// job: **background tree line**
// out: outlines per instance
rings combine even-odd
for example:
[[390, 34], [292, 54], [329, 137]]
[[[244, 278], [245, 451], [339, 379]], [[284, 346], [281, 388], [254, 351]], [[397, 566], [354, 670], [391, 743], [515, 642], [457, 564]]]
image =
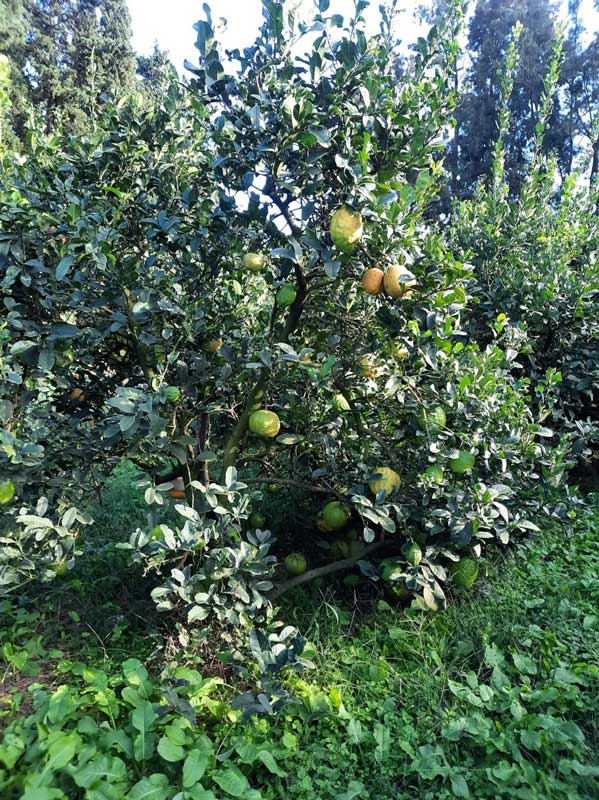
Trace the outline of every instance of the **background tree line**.
[[161, 68], [169, 59], [157, 46], [151, 56], [136, 56], [131, 45], [131, 21], [126, 0], [0, 0], [0, 53], [8, 60], [10, 83], [8, 93], [10, 104], [5, 116], [5, 125], [19, 138], [24, 137], [26, 120], [30, 109], [34, 109], [49, 132], [64, 127], [75, 130], [82, 130], [96, 114], [102, 97], [118, 98], [134, 87], [136, 75], [143, 80], [146, 87], [153, 87], [159, 78]]
[[[458, 99], [455, 127], [446, 154], [446, 163], [451, 176], [451, 197], [458, 198], [470, 196], [479, 179], [490, 174], [499, 122], [501, 88], [500, 76], [514, 25], [519, 21], [523, 27], [519, 42], [519, 61], [509, 106], [512, 123], [505, 138], [506, 166], [512, 193], [518, 192], [530, 160], [544, 85], [556, 39], [563, 29], [564, 47], [557, 95], [544, 140], [544, 150], [555, 155], [562, 178], [577, 168], [593, 182], [599, 172], [599, 31], [586, 28], [581, 0], [568, 0], [566, 20], [560, 14], [562, 4], [553, 0], [478, 0], [469, 19], [466, 45], [454, 74], [454, 86]], [[447, 13], [447, 0], [434, 0], [420, 9], [420, 18], [432, 24]]]

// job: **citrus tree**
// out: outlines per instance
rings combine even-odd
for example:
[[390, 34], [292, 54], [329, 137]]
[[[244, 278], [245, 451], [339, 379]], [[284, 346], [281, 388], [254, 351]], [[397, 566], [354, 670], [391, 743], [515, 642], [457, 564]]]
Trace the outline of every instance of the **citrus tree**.
[[[0, 338], [2, 499], [6, 511], [2, 580], [8, 588], [36, 573], [48, 578], [72, 560], [86, 495], [100, 484], [123, 456], [137, 464], [149, 509], [148, 526], [133, 533], [125, 547], [159, 578], [153, 594], [160, 609], [185, 611], [187, 622], [212, 620], [236, 629], [269, 621], [272, 601], [297, 584], [358, 565], [368, 578], [386, 581], [397, 596], [434, 609], [445, 603], [445, 583], [469, 587], [478, 575], [478, 560], [487, 541], [505, 544], [530, 530], [539, 512], [560, 513], [558, 490], [569, 447], [547, 428], [556, 377], [550, 372], [531, 383], [513, 375], [520, 339], [504, 319], [489, 321], [485, 345], [470, 341], [461, 321], [472, 299], [473, 267], [456, 257], [426, 215], [443, 179], [440, 154], [453, 103], [448, 78], [456, 53], [460, 8], [415, 45], [413, 73], [398, 80], [390, 11], [383, 9], [380, 35], [369, 38], [364, 31], [365, 2], [357, 0], [351, 20], [328, 14], [328, 0], [320, 0], [314, 18], [304, 23], [290, 4], [263, 0], [264, 24], [253, 46], [223, 56], [210, 13], [196, 25], [200, 61], [187, 88], [175, 85], [153, 104], [136, 96], [111, 107], [86, 138], [32, 138], [28, 152], [3, 161], [0, 250], [5, 317]], [[267, 657], [268, 641], [253, 637], [264, 665], [297, 658], [284, 629]], [[296, 510], [292, 527], [270, 525], [266, 490], [277, 491], [277, 506]], [[159, 523], [159, 509], [174, 500], [181, 522], [174, 526]], [[27, 555], [18, 544], [31, 528], [40, 552]]]

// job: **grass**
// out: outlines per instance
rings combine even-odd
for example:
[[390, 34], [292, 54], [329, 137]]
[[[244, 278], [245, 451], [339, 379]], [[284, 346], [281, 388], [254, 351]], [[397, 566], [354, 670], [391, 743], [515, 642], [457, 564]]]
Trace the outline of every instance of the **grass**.
[[[159, 667], [194, 666], [190, 647], [167, 648], [163, 623], [156, 617], [141, 575], [127, 565], [116, 545], [144, 515], [143, 500], [131, 488], [131, 469], [125, 465], [115, 476], [87, 542], [87, 555], [71, 575], [55, 582], [37, 605], [4, 603], [0, 625], [0, 676], [4, 676], [0, 705], [0, 727], [7, 727], [0, 749], [0, 794], [4, 799], [49, 800], [69, 798], [92, 800], [136, 800], [148, 791], [150, 800], [209, 800], [225, 798], [308, 800], [490, 798], [563, 799], [599, 798], [599, 512], [596, 508], [581, 516], [572, 536], [553, 528], [508, 559], [488, 568], [488, 575], [439, 614], [403, 611], [381, 602], [367, 617], [354, 616], [351, 605], [329, 588], [299, 591], [287, 601], [283, 617], [306, 633], [314, 647], [314, 669], [287, 678], [287, 687], [297, 700], [280, 715], [243, 723], [226, 707], [236, 688], [194, 677], [189, 693], [180, 698], [180, 680], [165, 701], [165, 674], [158, 676]], [[131, 686], [143, 685], [154, 707], [169, 708], [158, 721], [148, 723], [148, 740], [157, 739], [140, 761], [137, 754], [125, 754], [94, 725], [107, 725], [104, 693], [113, 692], [110, 725], [122, 741], [135, 742], [140, 730], [125, 699]], [[87, 774], [83, 754], [93, 752], [105, 767], [114, 760], [114, 786], [79, 785], [72, 773]], [[208, 744], [214, 751], [199, 785], [189, 790], [181, 785], [181, 768]], [[86, 743], [74, 748], [70, 764], [53, 760], [52, 736], [61, 736], [67, 750], [76, 735]], [[191, 702], [198, 719], [183, 734], [180, 729]], [[144, 677], [144, 669], [130, 658], [154, 665], [153, 677]], [[57, 698], [64, 717], [56, 717]]]

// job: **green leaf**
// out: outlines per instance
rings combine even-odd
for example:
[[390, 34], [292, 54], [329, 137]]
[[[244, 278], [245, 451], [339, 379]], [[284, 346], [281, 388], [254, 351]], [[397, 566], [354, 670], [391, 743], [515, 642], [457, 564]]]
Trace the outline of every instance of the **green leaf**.
[[48, 748], [48, 768], [55, 770], [59, 770], [63, 768], [73, 760], [77, 749], [81, 742], [81, 737], [75, 732], [68, 734], [60, 734], [53, 740]]
[[168, 736], [164, 736], [159, 740], [157, 748], [158, 752], [166, 761], [175, 762], [182, 760], [185, 755], [185, 749], [180, 745], [176, 744], [169, 739]]
[[62, 258], [56, 268], [55, 273], [56, 278], [59, 282], [66, 276], [70, 268], [74, 261], [74, 256], [70, 255]]
[[150, 730], [156, 717], [154, 709], [151, 703], [146, 700], [132, 711], [131, 720], [133, 727], [143, 733]]
[[166, 800], [170, 797], [171, 793], [168, 779], [166, 775], [160, 773], [156, 773], [137, 782], [126, 796], [127, 800]]
[[184, 794], [185, 800], [217, 800], [217, 799], [213, 792], [209, 790], [204, 789], [201, 785], [198, 784], [186, 790]]
[[208, 753], [204, 750], [194, 749], [188, 755], [183, 766], [183, 787], [188, 788], [197, 783], [202, 777], [206, 770], [208, 762]]
[[67, 796], [59, 789], [46, 787], [39, 787], [35, 788], [28, 788], [20, 798], [20, 800], [67, 800]]
[[11, 344], [10, 353], [12, 355], [17, 355], [37, 346], [36, 342], [28, 340], [20, 340]]
[[287, 777], [287, 773], [282, 770], [278, 765], [276, 761], [271, 752], [264, 750], [260, 750], [257, 755], [257, 756], [267, 768], [271, 773], [283, 778]]
[[229, 764], [226, 769], [218, 771], [211, 776], [220, 788], [229, 795], [233, 797], [241, 797], [250, 787], [246, 777], [243, 774], [236, 766]]
[[466, 780], [460, 775], [451, 775], [450, 778], [453, 793], [455, 797], [462, 798], [470, 798], [471, 796]]
[[346, 791], [340, 794], [335, 795], [335, 800], [354, 800], [362, 795], [366, 788], [362, 782], [356, 781], [350, 781]]

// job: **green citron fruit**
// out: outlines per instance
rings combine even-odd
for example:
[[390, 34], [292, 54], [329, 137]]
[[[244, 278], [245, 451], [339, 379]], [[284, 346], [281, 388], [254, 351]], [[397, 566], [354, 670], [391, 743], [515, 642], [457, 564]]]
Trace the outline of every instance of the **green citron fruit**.
[[475, 463], [475, 456], [471, 453], [467, 451], [460, 451], [459, 456], [455, 458], [450, 459], [450, 469], [456, 474], [463, 474], [469, 472], [473, 467]]
[[377, 467], [374, 471], [376, 477], [369, 482], [369, 487], [372, 493], [376, 495], [383, 488], [388, 496], [393, 490], [395, 488], [399, 489], [401, 485], [401, 479], [398, 473], [388, 467]]
[[363, 224], [361, 214], [353, 211], [347, 207], [344, 206], [337, 209], [332, 215], [330, 225], [330, 232], [331, 238], [335, 246], [345, 254], [350, 254], [354, 251], [362, 236], [363, 232]]
[[169, 402], [176, 402], [180, 399], [181, 395], [180, 389], [175, 386], [167, 386], [164, 391], [165, 399]]
[[442, 406], [437, 405], [429, 409], [421, 408], [418, 418], [420, 427], [424, 430], [428, 430], [433, 434], [437, 433], [446, 426], [447, 419], [445, 410]]
[[320, 531], [324, 533], [328, 533], [332, 532], [332, 528], [328, 525], [324, 519], [323, 511], [322, 510], [318, 512], [316, 519], [316, 526]]
[[343, 539], [338, 539], [333, 542], [331, 546], [330, 553], [334, 561], [346, 559], [350, 557], [350, 543]]
[[439, 485], [443, 483], [444, 479], [444, 473], [442, 468], [438, 464], [433, 464], [424, 473], [427, 478], [431, 481]]
[[337, 410], [345, 412], [350, 410], [350, 406], [348, 401], [344, 395], [339, 393], [334, 396], [334, 405]]
[[264, 268], [266, 260], [264, 256], [258, 253], [248, 252], [243, 257], [243, 263], [245, 268], [253, 272], [260, 272]]
[[470, 558], [463, 558], [456, 562], [452, 562], [448, 568], [448, 571], [452, 578], [454, 584], [459, 588], [469, 588], [476, 582], [479, 572], [479, 566], [478, 562]]
[[249, 519], [249, 525], [251, 529], [263, 529], [266, 523], [266, 518], [262, 513], [258, 511], [251, 512]]
[[285, 284], [278, 289], [276, 296], [276, 302], [281, 307], [287, 307], [293, 304], [297, 295], [296, 287], [290, 284]]
[[284, 561], [285, 568], [290, 575], [297, 576], [306, 572], [307, 566], [307, 562], [305, 556], [299, 552], [294, 552], [287, 556]]
[[385, 581], [393, 582], [393, 581], [398, 579], [405, 572], [403, 567], [396, 559], [390, 558], [382, 561], [379, 567], [381, 577]]
[[409, 564], [414, 567], [419, 565], [421, 561], [423, 556], [421, 547], [417, 543], [413, 542], [406, 550], [405, 553], [405, 557]]
[[0, 482], [0, 504], [5, 504], [11, 501], [14, 496], [15, 492], [15, 488], [13, 482], [9, 480], [10, 481]]
[[390, 588], [394, 595], [400, 600], [404, 601], [410, 598], [412, 594], [412, 592], [407, 586], [404, 578], [398, 580], [391, 583]]
[[252, 433], [268, 438], [276, 437], [280, 429], [280, 420], [276, 413], [264, 410], [259, 410], [252, 413], [249, 420], [249, 428]]
[[163, 538], [163, 533], [162, 528], [159, 524], [151, 529], [150, 534], [150, 541], [154, 542], [159, 541]]
[[350, 519], [350, 509], [348, 505], [339, 501], [331, 501], [322, 508], [322, 518], [325, 525], [331, 530], [338, 530], [344, 527]]

